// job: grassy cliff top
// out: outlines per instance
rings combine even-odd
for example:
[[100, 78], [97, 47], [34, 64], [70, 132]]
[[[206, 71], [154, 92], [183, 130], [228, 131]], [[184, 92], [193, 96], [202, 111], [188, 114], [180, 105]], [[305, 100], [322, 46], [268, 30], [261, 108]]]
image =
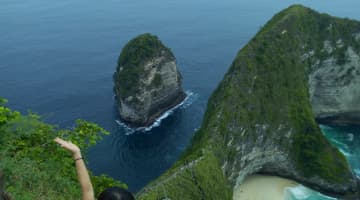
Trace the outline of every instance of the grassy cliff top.
[[[328, 40], [334, 43], [340, 39], [348, 46], [354, 42], [353, 35], [360, 32], [360, 23], [352, 20], [336, 18], [326, 14], [322, 14], [300, 5], [293, 5], [277, 14], [270, 20], [244, 48], [239, 51], [230, 68], [222, 81], [209, 100], [202, 127], [194, 137], [192, 145], [186, 152], [184, 157], [193, 156], [194, 151], [211, 146], [221, 160], [226, 160], [235, 152], [227, 147], [230, 138], [238, 138], [240, 143], [242, 139], [237, 130], [245, 128], [249, 137], [257, 138], [256, 128], [259, 124], [268, 126], [266, 137], [271, 138], [278, 134], [284, 134], [276, 130], [281, 126], [287, 127], [293, 134], [291, 138], [277, 141], [279, 146], [289, 152], [299, 173], [306, 177], [317, 176], [331, 183], [340, 183], [349, 181], [352, 177], [350, 168], [344, 157], [337, 149], [332, 146], [322, 134], [315, 120], [309, 99], [307, 76], [315, 58], [320, 60], [327, 56], [337, 56], [336, 52], [324, 56], [322, 50], [324, 41]], [[308, 60], [300, 59], [310, 51], [314, 51], [314, 57]]]
[[[312, 177], [317, 176], [330, 183], [341, 183], [348, 182], [352, 177], [350, 168], [343, 155], [326, 140], [315, 121], [309, 98], [307, 78], [314, 60], [320, 60], [330, 56], [338, 56], [336, 51], [325, 56], [322, 50], [325, 40], [335, 43], [340, 40], [344, 43], [343, 49], [354, 42], [353, 35], [360, 32], [360, 23], [352, 20], [336, 18], [326, 14], [322, 14], [300, 5], [294, 5], [275, 15], [245, 47], [239, 51], [228, 72], [219, 86], [210, 99], [203, 127], [208, 135], [204, 134], [203, 138], [216, 138], [215, 141], [221, 141], [226, 138], [239, 134], [228, 129], [230, 124], [237, 124], [250, 130], [250, 134], [256, 134], [255, 128], [259, 124], [269, 125], [266, 137], [271, 137], [275, 134], [281, 134], [276, 130], [280, 125], [288, 127], [293, 133], [292, 137], [279, 142], [279, 147], [287, 149], [296, 165], [296, 170], [305, 177]], [[304, 54], [314, 51], [314, 57], [307, 59], [302, 59]], [[220, 134], [212, 131], [214, 126], [221, 127]], [[223, 117], [219, 119], [217, 113], [223, 113]]]
[[136, 93], [139, 86], [140, 80], [144, 75], [145, 71], [142, 65], [149, 61], [153, 58], [163, 56], [167, 60], [171, 60], [176, 59], [170, 49], [164, 46], [157, 36], [152, 35], [148, 33], [144, 33], [131, 40], [124, 46], [118, 60], [118, 64], [114, 76], [115, 87], [114, 88], [116, 94], [126, 98]]
[[118, 66], [131, 67], [135, 67], [142, 64], [142, 63], [147, 61], [151, 58], [162, 55], [162, 50], [164, 55], [174, 58], [174, 56], [169, 48], [165, 47], [162, 43], [158, 38], [158, 37], [149, 33], [145, 33], [140, 35], [133, 39], [128, 42], [122, 50], [118, 60]]

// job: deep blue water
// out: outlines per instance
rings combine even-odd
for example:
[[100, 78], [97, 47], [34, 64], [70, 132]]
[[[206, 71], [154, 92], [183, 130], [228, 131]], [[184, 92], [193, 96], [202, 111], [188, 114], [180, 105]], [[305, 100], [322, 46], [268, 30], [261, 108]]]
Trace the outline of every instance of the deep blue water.
[[[260, 28], [277, 12], [294, 3], [300, 3], [320, 11], [339, 16], [360, 19], [360, 1], [355, 0], [333, 1], [314, 0], [310, 1], [299, 1], [281, 0], [277, 1], [257, 0], [250, 1], [238, 0], [217, 1], [213, 0], [186, 0], [180, 1], [158, 0], [149, 1], [141, 0], [112, 0], [104, 1], [88, 0], [68, 1], [38, 0], [34, 1], [18, 0], [0, 0], [0, 96], [8, 98], [10, 107], [25, 113], [29, 110], [40, 114], [49, 122], [57, 124], [62, 127], [72, 127], [75, 119], [81, 118], [96, 122], [112, 133], [88, 152], [89, 167], [96, 174], [105, 173], [128, 184], [130, 190], [136, 191], [170, 167], [189, 143], [195, 129], [200, 126], [208, 98], [219, 82], [230, 65], [238, 50], [248, 42]], [[112, 77], [121, 48], [132, 38], [144, 32], [156, 34], [176, 55], [179, 68], [184, 78], [184, 89], [193, 93], [190, 105], [180, 108], [162, 122], [161, 126], [157, 127], [146, 133], [142, 133], [127, 135], [125, 130], [114, 121], [118, 118], [115, 108], [112, 89]]]

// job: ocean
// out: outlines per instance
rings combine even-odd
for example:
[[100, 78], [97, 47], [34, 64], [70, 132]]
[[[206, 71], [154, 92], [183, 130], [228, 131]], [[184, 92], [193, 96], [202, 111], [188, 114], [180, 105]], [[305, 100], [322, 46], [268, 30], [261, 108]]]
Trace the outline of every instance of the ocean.
[[[23, 113], [30, 111], [42, 115], [45, 121], [67, 128], [72, 127], [76, 119], [80, 118], [95, 122], [112, 133], [87, 152], [89, 167], [95, 174], [107, 174], [128, 184], [131, 191], [135, 192], [169, 168], [187, 147], [195, 131], [200, 127], [208, 98], [216, 87], [229, 67], [236, 54], [274, 14], [294, 3], [298, 3], [332, 15], [360, 20], [360, 1], [353, 0], [335, 1], [310, 0], [306, 1], [281, 0], [274, 2], [263, 0], [244, 1], [240, 0], [217, 1], [213, 0], [189, 0], [177, 1], [155, 0], [151, 1], [139, 0], [114, 0], [102, 1], [88, 0], [68, 1], [38, 0], [34, 1], [16, 0], [0, 0], [0, 96], [9, 100], [8, 106]], [[113, 85], [112, 78], [121, 49], [133, 37], [146, 32], [157, 35], [175, 54], [179, 69], [183, 77], [183, 85], [189, 96], [185, 103], [170, 114], [149, 131], [131, 132], [117, 122], [119, 118], [116, 109], [112, 89]], [[323, 130], [332, 142], [339, 147], [348, 158], [355, 170], [359, 170], [359, 152], [359, 133], [349, 127], [335, 128], [323, 126]], [[297, 188], [289, 195], [294, 198], [302, 199], [295, 191], [308, 191], [304, 188]], [[317, 199], [323, 198], [315, 195]]]

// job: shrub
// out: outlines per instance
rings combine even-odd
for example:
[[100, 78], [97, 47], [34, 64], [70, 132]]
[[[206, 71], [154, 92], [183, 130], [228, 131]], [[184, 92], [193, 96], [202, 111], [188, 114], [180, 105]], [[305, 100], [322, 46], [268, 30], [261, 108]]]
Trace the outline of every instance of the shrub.
[[[71, 141], [79, 146], [84, 151], [101, 139], [103, 135], [109, 134], [105, 130], [93, 123], [82, 120], [77, 120], [74, 128], [70, 130], [61, 130], [52, 125], [42, 122], [40, 117], [34, 114], [22, 115], [20, 113], [12, 111], [4, 105], [6, 101], [0, 98], [0, 130], [1, 134], [0, 141], [0, 169], [2, 169], [6, 178], [6, 190], [16, 199], [21, 199], [25, 200], [30, 199], [80, 199], [80, 190], [79, 186], [73, 160], [67, 151], [56, 145], [53, 139], [58, 136]], [[103, 189], [114, 185], [126, 188], [125, 184], [115, 180], [105, 175], [95, 176], [90, 173], [96, 195]]]

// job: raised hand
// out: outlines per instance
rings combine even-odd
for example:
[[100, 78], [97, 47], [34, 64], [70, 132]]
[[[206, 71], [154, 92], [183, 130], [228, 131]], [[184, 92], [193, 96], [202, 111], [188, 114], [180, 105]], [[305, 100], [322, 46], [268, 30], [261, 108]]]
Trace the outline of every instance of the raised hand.
[[53, 140], [60, 145], [60, 146], [69, 151], [73, 154], [74, 159], [82, 158], [81, 157], [81, 153], [80, 148], [76, 145], [69, 141], [66, 141], [58, 137]]
[[82, 200], [94, 200], [94, 193], [92, 184], [87, 170], [84, 161], [82, 160], [80, 148], [76, 145], [69, 141], [66, 141], [58, 137], [53, 140], [57, 143], [62, 147], [67, 150], [71, 152], [75, 161], [76, 168], [80, 185], [81, 186], [82, 194]]

